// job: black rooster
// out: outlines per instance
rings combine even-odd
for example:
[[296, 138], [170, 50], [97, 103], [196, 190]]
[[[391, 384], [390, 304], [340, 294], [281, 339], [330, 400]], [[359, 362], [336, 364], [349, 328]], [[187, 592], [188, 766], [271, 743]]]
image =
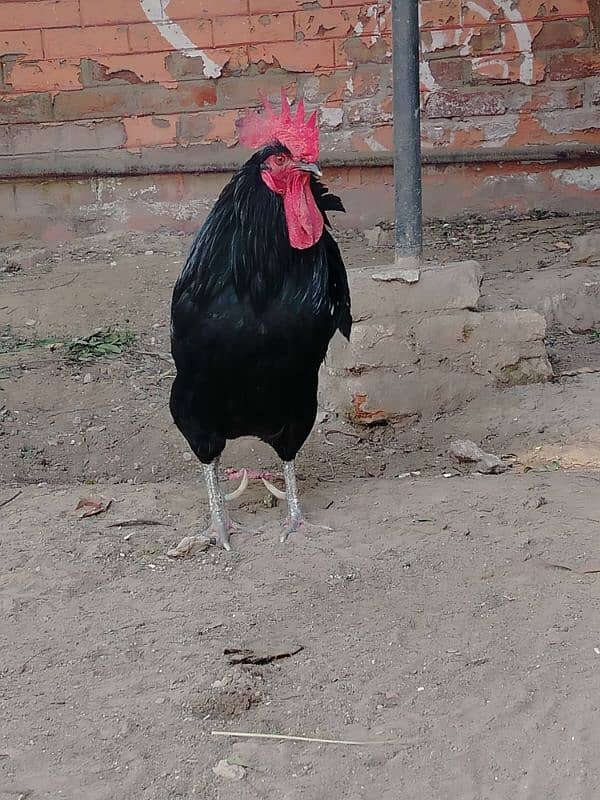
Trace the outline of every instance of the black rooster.
[[[336, 328], [348, 339], [352, 323], [346, 270], [337, 245], [324, 225], [329, 226], [326, 211], [344, 211], [341, 201], [316, 180], [322, 175], [314, 157], [318, 152], [318, 133], [314, 116], [305, 123], [302, 102], [294, 120], [285, 99], [279, 117], [266, 102], [267, 116], [250, 115], [242, 142], [265, 145], [248, 160], [222, 192], [195, 239], [174, 290], [171, 314], [171, 348], [177, 371], [171, 393], [170, 408], [175, 423], [203, 465], [211, 513], [208, 532], [216, 543], [229, 550], [229, 534], [237, 528], [226, 512], [217, 477], [218, 462], [227, 440], [252, 434], [272, 446], [283, 462], [289, 515], [280, 538], [283, 542], [302, 522], [294, 471], [294, 459], [310, 432], [316, 416], [318, 372]], [[283, 494], [266, 482], [267, 488], [279, 496]]]

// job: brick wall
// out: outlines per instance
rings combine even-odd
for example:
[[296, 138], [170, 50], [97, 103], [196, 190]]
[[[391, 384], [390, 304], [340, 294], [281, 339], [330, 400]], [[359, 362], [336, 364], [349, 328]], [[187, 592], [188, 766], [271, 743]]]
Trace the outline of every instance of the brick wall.
[[[257, 103], [259, 88], [275, 95], [282, 85], [292, 94], [297, 89], [321, 109], [324, 157], [364, 171], [370, 165], [389, 167], [392, 136], [390, 72], [390, 2], [369, 4], [344, 0], [6, 0], [0, 4], [0, 178], [12, 179], [164, 172], [176, 173], [232, 167], [240, 160], [234, 127], [240, 109]], [[424, 152], [450, 162], [501, 148], [520, 152], [534, 146], [550, 149], [563, 148], [567, 157], [587, 158], [600, 142], [600, 0], [421, 0], [423, 131]], [[600, 189], [597, 161], [571, 164], [575, 177], [551, 179], [567, 193]], [[472, 170], [467, 182], [480, 184], [490, 178], [489, 167]], [[548, 193], [548, 175], [536, 190], [539, 196]], [[428, 171], [435, 184], [443, 166]], [[568, 171], [563, 163], [553, 173]]]

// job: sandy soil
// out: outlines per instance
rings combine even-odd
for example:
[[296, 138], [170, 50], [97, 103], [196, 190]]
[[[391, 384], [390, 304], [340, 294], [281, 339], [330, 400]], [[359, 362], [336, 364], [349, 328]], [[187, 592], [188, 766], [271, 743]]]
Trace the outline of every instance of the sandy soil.
[[[459, 800], [576, 800], [596, 797], [600, 778], [598, 703], [600, 680], [599, 588], [600, 376], [594, 372], [564, 376], [547, 385], [519, 387], [480, 398], [455, 414], [405, 429], [354, 430], [340, 420], [321, 418], [300, 460], [301, 488], [310, 517], [334, 531], [303, 531], [283, 548], [276, 540], [283, 509], [271, 506], [256, 484], [235, 508], [236, 517], [261, 529], [255, 537], [236, 537], [232, 555], [212, 549], [186, 560], [168, 560], [166, 549], [201, 526], [207, 508], [198, 473], [164, 408], [172, 375], [167, 353], [169, 296], [188, 238], [159, 235], [116, 240], [101, 236], [53, 250], [29, 242], [5, 251], [0, 274], [0, 615], [0, 799], [167, 800], [171, 798], [315, 800], [326, 796], [351, 800], [455, 798]], [[509, 297], [520, 306], [532, 280], [539, 296], [570, 268], [562, 241], [600, 225], [596, 217], [430, 224], [427, 233], [428, 258], [478, 257], [485, 268], [484, 304]], [[108, 324], [136, 332], [136, 344], [115, 359], [71, 363], [59, 343]], [[554, 326], [547, 342], [557, 373], [600, 369], [600, 338], [594, 330], [577, 333]], [[513, 464], [503, 476], [472, 475], [449, 460], [448, 442], [456, 436], [474, 439]], [[279, 468], [271, 452], [249, 440], [231, 446], [224, 466]], [[274, 733], [371, 742], [362, 746], [213, 737], [214, 730]], [[341, 242], [350, 266], [385, 261], [386, 254], [347, 234]], [[81, 520], [74, 507], [86, 497], [113, 499], [106, 512]], [[250, 649], [260, 664], [231, 664], [235, 648]], [[223, 777], [212, 770], [223, 758], [230, 761]]]

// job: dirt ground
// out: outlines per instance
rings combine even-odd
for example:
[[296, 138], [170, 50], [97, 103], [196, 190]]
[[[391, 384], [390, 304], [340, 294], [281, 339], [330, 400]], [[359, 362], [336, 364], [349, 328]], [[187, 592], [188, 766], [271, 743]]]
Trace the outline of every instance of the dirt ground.
[[[455, 798], [459, 800], [574, 800], [596, 798], [600, 779], [598, 700], [600, 696], [600, 547], [600, 333], [577, 317], [600, 273], [600, 265], [572, 267], [568, 251], [573, 236], [600, 228], [600, 217], [552, 217], [431, 223], [426, 230], [428, 259], [479, 258], [485, 270], [482, 308], [539, 306], [551, 320], [547, 343], [557, 377], [549, 384], [518, 387], [480, 397], [454, 414], [402, 428], [358, 429], [322, 414], [299, 462], [300, 486], [310, 518], [333, 531], [303, 530], [284, 547], [276, 540], [284, 509], [272, 506], [256, 483], [233, 508], [236, 517], [261, 529], [255, 537], [236, 536], [231, 555], [212, 549], [185, 560], [168, 560], [168, 548], [203, 525], [207, 505], [198, 470], [165, 408], [173, 369], [167, 353], [169, 295], [190, 238], [171, 234], [102, 236], [55, 247], [26, 242], [6, 248], [0, 259], [0, 690], [0, 799], [168, 800], [172, 798], [316, 800], [327, 796], [349, 800]], [[504, 475], [481, 476], [455, 466], [447, 452], [453, 437], [473, 439], [512, 464]], [[136, 336], [111, 358], [86, 359], [89, 341], [77, 352], [71, 341], [108, 325]], [[230, 446], [223, 466], [280, 470], [272, 453], [251, 440]], [[349, 267], [385, 262], [386, 252], [348, 233], [339, 237]], [[212, 731], [265, 733], [362, 742], [346, 744], [218, 737]], [[82, 520], [74, 509], [82, 497], [112, 499], [109, 509]], [[262, 663], [231, 663], [241, 657]]]

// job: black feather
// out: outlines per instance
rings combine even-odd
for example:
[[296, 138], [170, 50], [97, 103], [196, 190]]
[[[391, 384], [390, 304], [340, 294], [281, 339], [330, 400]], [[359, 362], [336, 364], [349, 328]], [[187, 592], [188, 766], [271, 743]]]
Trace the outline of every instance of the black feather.
[[[170, 407], [174, 420], [200, 460], [206, 463], [220, 455], [227, 439], [245, 435], [257, 436], [272, 445], [284, 461], [293, 459], [312, 428], [316, 412], [318, 371], [336, 328], [348, 339], [352, 323], [346, 270], [337, 244], [326, 229], [317, 244], [303, 251], [290, 247], [282, 199], [265, 185], [261, 177], [261, 164], [272, 154], [287, 151], [277, 143], [255, 154], [225, 187], [195, 239], [173, 293], [171, 316], [171, 345], [178, 374], [172, 387]], [[313, 178], [311, 186], [317, 205], [328, 225], [326, 211], [343, 210], [342, 202]]]

